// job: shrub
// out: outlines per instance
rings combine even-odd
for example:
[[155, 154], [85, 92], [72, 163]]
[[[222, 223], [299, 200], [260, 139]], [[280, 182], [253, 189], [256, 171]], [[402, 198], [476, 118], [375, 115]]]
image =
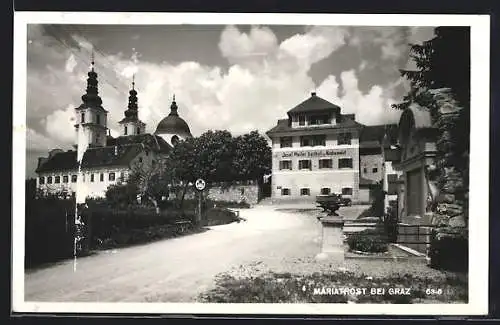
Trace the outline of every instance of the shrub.
[[441, 227], [432, 230], [431, 235], [431, 242], [429, 251], [430, 263], [431, 267], [457, 271], [466, 271], [468, 267], [468, 233], [466, 228]]
[[353, 234], [348, 237], [347, 242], [350, 249], [363, 252], [375, 253], [386, 252], [388, 249], [388, 239], [383, 230], [377, 229], [367, 229]]
[[219, 225], [226, 224], [238, 221], [238, 218], [235, 213], [229, 210], [222, 208], [215, 207], [210, 209], [206, 211], [203, 218], [204, 218], [203, 224], [207, 226]]

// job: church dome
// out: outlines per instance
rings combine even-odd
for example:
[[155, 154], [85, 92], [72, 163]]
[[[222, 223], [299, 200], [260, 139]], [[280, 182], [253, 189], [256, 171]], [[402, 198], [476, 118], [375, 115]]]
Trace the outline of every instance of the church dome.
[[172, 102], [170, 114], [161, 120], [158, 125], [156, 129], [155, 134], [176, 134], [182, 136], [182, 137], [191, 136], [190, 128], [189, 127], [185, 120], [180, 117], [177, 112], [177, 105], [174, 97], [174, 101]]

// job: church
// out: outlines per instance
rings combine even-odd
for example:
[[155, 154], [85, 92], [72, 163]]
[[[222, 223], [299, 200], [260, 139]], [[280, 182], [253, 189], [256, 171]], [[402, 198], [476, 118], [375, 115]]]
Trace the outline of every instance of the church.
[[[48, 153], [48, 157], [39, 157], [36, 170], [37, 176], [37, 189], [46, 194], [60, 194], [70, 196], [76, 192], [77, 180], [84, 197], [104, 197], [108, 187], [126, 179], [134, 168], [150, 169], [169, 153], [173, 146], [179, 141], [192, 136], [188, 124], [178, 115], [178, 108], [174, 97], [170, 107], [170, 113], [160, 121], [154, 133], [146, 133], [146, 124], [138, 118], [138, 99], [134, 81], [129, 92], [128, 106], [124, 113], [124, 117], [119, 122], [121, 133], [119, 137], [112, 137], [109, 131], [107, 123], [108, 112], [104, 107], [98, 92], [98, 76], [94, 69], [94, 63], [92, 59], [92, 67], [88, 74], [86, 93], [81, 97], [82, 101], [81, 105], [75, 108], [75, 137], [76, 143], [73, 150], [64, 151], [60, 149], [53, 149]], [[80, 172], [78, 168], [77, 153], [79, 145], [87, 148], [83, 155]]]

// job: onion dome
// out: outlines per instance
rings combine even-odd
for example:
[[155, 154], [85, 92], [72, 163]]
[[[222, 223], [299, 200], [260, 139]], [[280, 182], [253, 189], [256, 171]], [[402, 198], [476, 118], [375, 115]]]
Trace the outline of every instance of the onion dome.
[[154, 134], [177, 134], [183, 136], [191, 136], [191, 133], [188, 124], [179, 116], [177, 111], [178, 107], [175, 100], [175, 94], [172, 103], [170, 107], [171, 110], [168, 116], [167, 116], [160, 121]]

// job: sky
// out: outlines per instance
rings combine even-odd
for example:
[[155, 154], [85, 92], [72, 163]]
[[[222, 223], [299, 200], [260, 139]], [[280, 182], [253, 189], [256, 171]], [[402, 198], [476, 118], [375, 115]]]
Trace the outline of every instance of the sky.
[[80, 105], [93, 52], [103, 106], [108, 112], [108, 126], [115, 137], [121, 131], [117, 123], [124, 116], [133, 75], [139, 100], [139, 118], [146, 123], [146, 132], [154, 132], [159, 121], [169, 113], [174, 93], [180, 114], [189, 125], [193, 135], [197, 136], [208, 130], [225, 129], [236, 135], [255, 130], [263, 133], [275, 125], [278, 119], [286, 117], [286, 112], [310, 96], [311, 92], [341, 107], [343, 114], [355, 114], [358, 122], [371, 125], [397, 122], [400, 112], [391, 108], [391, 104], [399, 102], [408, 89], [408, 81], [401, 77], [398, 69], [415, 69], [414, 63], [409, 57], [409, 43], [419, 43], [434, 37], [434, 27], [301, 26], [221, 25], [134, 25], [28, 25], [27, 54], [27, 118], [26, 177], [34, 177], [38, 156], [46, 156], [52, 148], [71, 149], [76, 142], [74, 128], [74, 108]]

